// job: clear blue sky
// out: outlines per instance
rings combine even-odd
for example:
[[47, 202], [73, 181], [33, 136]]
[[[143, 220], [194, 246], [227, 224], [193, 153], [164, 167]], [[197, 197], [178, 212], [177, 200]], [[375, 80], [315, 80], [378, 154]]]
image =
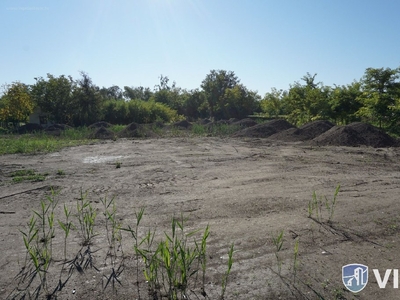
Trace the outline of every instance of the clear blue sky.
[[79, 78], [79, 71], [86, 71], [97, 86], [143, 86], [152, 88], [159, 83], [158, 77], [162, 74], [182, 88], [190, 89], [199, 88], [202, 81], [212, 68], [234, 71], [242, 83], [262, 96], [272, 88], [286, 89], [308, 72], [318, 74], [317, 81], [322, 81], [325, 85], [344, 84], [360, 79], [368, 67], [378, 68], [383, 67], [396, 68], [400, 66], [400, 0], [394, 0], [178, 0], [24, 0], [1, 0], [0, 5], [0, 84], [18, 81], [29, 84], [34, 84], [34, 77], [45, 77], [48, 72], [56, 76], [64, 74]]

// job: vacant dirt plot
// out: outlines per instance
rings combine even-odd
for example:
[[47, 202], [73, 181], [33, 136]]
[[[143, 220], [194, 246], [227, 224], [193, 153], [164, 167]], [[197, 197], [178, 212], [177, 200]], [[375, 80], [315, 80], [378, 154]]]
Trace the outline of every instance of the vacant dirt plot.
[[[188, 230], [203, 229], [209, 224], [210, 230], [207, 253], [208, 267], [205, 290], [209, 299], [217, 299], [221, 291], [221, 278], [227, 267], [227, 253], [230, 243], [234, 244], [234, 260], [224, 299], [329, 299], [400, 299], [400, 291], [393, 288], [393, 280], [390, 276], [386, 289], [380, 289], [371, 269], [379, 269], [382, 279], [386, 269], [400, 268], [399, 248], [400, 218], [399, 214], [400, 174], [400, 150], [396, 148], [382, 148], [302, 145], [298, 143], [289, 144], [261, 139], [176, 138], [176, 139], [117, 140], [65, 149], [56, 153], [33, 155], [5, 155], [0, 157], [0, 269], [0, 299], [6, 299], [18, 282], [14, 278], [20, 271], [25, 259], [25, 248], [19, 230], [25, 230], [33, 208], [40, 211], [40, 203], [53, 187], [60, 189], [59, 202], [55, 212], [63, 222], [63, 204], [74, 210], [81, 190], [88, 191], [88, 198], [97, 211], [96, 232], [91, 248], [94, 268], [88, 268], [82, 274], [76, 271], [58, 294], [59, 299], [137, 299], [136, 264], [131, 236], [123, 232], [124, 268], [113, 288], [111, 284], [103, 291], [112, 271], [109, 260], [105, 259], [108, 246], [104, 228], [105, 222], [101, 198], [115, 198], [118, 219], [125, 227], [136, 223], [134, 211], [145, 206], [145, 213], [139, 233], [142, 238], [149, 229], [156, 229], [156, 240], [165, 237], [163, 232], [169, 232], [172, 216], [186, 215]], [[357, 263], [369, 265], [369, 284], [356, 296], [346, 290], [341, 279], [342, 265]], [[308, 211], [313, 192], [330, 200], [339, 182], [341, 187], [334, 210], [328, 210], [323, 201], [316, 210]], [[11, 174], [20, 169], [31, 169], [38, 173], [47, 175], [45, 180], [40, 182], [24, 181], [13, 184]], [[68, 239], [68, 259], [72, 258], [80, 249], [82, 239], [74, 229]], [[53, 256], [60, 262], [63, 258], [63, 245], [62, 232], [56, 231], [53, 241]], [[283, 248], [277, 254], [272, 240], [283, 230]], [[52, 270], [49, 285], [53, 289], [57, 286], [61, 268]], [[139, 285], [142, 300], [147, 298], [147, 286], [141, 275]], [[297, 240], [299, 248], [297, 265], [294, 269], [294, 248]], [[276, 254], [283, 265], [280, 276]], [[140, 273], [144, 262], [139, 259]], [[197, 291], [199, 299], [205, 298]], [[192, 292], [191, 299], [197, 299]], [[68, 274], [64, 271], [62, 279]]]

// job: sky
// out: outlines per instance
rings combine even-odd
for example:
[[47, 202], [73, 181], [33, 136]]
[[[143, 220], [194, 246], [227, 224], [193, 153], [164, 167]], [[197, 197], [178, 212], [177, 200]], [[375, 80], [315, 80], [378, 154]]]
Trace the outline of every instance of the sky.
[[153, 88], [158, 84], [160, 75], [166, 76], [179, 87], [189, 90], [198, 88], [211, 70], [222, 70], [233, 71], [247, 88], [256, 91], [262, 96], [273, 88], [286, 90], [307, 73], [317, 74], [316, 80], [326, 85], [345, 85], [361, 78], [367, 68], [396, 68], [400, 66], [400, 0], [180, 0], [0, 0], [0, 85], [17, 81], [29, 84], [35, 84], [35, 77], [46, 77], [47, 72], [55, 76], [70, 75], [75, 79], [80, 78], [80, 71], [86, 72], [99, 87], [124, 86], [141, 86]]

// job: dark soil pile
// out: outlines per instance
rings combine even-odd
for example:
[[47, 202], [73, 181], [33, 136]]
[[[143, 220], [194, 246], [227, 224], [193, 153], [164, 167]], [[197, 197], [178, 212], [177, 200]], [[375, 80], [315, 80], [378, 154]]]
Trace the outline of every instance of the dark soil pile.
[[397, 141], [382, 131], [375, 127], [371, 125], [359, 122], [353, 123], [346, 126], [336, 126], [319, 136], [312, 140], [318, 145], [327, 145], [350, 146], [369, 146], [377, 148], [378, 147], [389, 147], [397, 145]]
[[306, 124], [298, 128], [291, 128], [277, 133], [272, 135], [267, 139], [274, 140], [279, 140], [287, 142], [291, 142], [311, 140], [329, 130], [335, 125], [330, 122], [323, 120], [318, 120]]
[[19, 134], [30, 133], [37, 131], [39, 131], [43, 130], [43, 128], [40, 124], [32, 123], [28, 123], [18, 128], [17, 130]]
[[[152, 125], [150, 124], [147, 126], [138, 124], [134, 122], [126, 126], [123, 130], [119, 132], [118, 136], [122, 138], [137, 138], [152, 137], [156, 137], [157, 135], [148, 127]], [[158, 126], [154, 124], [153, 124], [153, 126]]]
[[97, 122], [93, 124], [92, 124], [89, 126], [87, 127], [92, 129], [95, 128], [100, 128], [102, 127], [107, 128], [112, 126], [113, 125], [107, 122], [102, 121], [98, 122]]
[[393, 138], [381, 130], [377, 128], [372, 125], [360, 122], [354, 122], [346, 126], [353, 129], [359, 134], [359, 136], [366, 140], [367, 144], [366, 145], [376, 148], [383, 147], [389, 147], [397, 145], [397, 141]]
[[115, 140], [116, 138], [116, 137], [115, 133], [104, 127], [97, 128], [94, 132], [89, 135], [89, 138], [94, 139], [110, 139]]
[[329, 130], [317, 137], [312, 140], [318, 145], [327, 145], [348, 146], [357, 146], [366, 145], [366, 140], [359, 136], [358, 132], [351, 128], [346, 126], [334, 126]]
[[234, 121], [236, 122], [230, 123], [233, 125], [238, 125], [242, 127], [250, 127], [254, 126], [258, 124], [257, 122], [249, 118], [245, 118], [245, 119]]
[[181, 128], [185, 128], [186, 129], [191, 128], [192, 124], [186, 120], [184, 120], [177, 122], [173, 123], [173, 126]]
[[269, 121], [269, 122], [256, 125], [239, 131], [233, 134], [234, 137], [246, 137], [265, 138], [269, 137], [274, 134], [278, 132], [286, 130], [291, 128], [295, 128], [295, 126], [294, 126], [285, 120], [281, 119], [277, 119], [275, 120]]

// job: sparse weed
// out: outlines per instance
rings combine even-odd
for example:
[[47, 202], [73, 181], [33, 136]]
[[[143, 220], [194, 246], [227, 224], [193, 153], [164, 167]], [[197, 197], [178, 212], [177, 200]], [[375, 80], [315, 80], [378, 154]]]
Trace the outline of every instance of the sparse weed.
[[38, 173], [37, 174], [34, 170], [28, 169], [26, 170], [20, 170], [16, 171], [11, 174], [12, 180], [15, 183], [19, 183], [25, 181], [44, 181], [48, 175], [48, 173], [42, 173], [44, 174]]
[[[202, 233], [198, 230], [188, 230], [185, 219], [182, 214], [180, 218], [173, 217], [171, 221], [171, 232], [164, 232], [162, 239], [155, 242], [156, 230], [149, 229], [143, 237], [139, 237], [139, 227], [144, 214], [144, 207], [135, 213], [136, 221], [133, 227], [129, 226], [123, 227], [117, 218], [115, 198], [110, 199], [106, 197], [100, 200], [103, 205], [103, 214], [105, 218], [105, 230], [109, 248], [105, 260], [111, 256], [111, 264], [108, 275], [104, 273], [108, 269], [103, 269], [103, 289], [110, 286], [116, 293], [116, 285], [122, 285], [121, 276], [125, 269], [124, 262], [125, 257], [123, 251], [117, 256], [122, 260], [117, 265], [116, 261], [117, 255], [116, 251], [117, 247], [122, 248], [122, 231], [129, 232], [133, 240], [133, 250], [137, 256], [136, 263], [136, 275], [137, 297], [141, 299], [140, 283], [145, 279], [148, 285], [148, 289], [151, 299], [160, 299], [164, 297], [171, 299], [184, 299], [199, 298], [199, 294], [208, 299], [208, 295], [205, 290], [207, 261], [207, 241], [210, 235], [210, 230], [208, 224]], [[52, 191], [40, 205], [40, 210], [34, 211], [26, 229], [21, 231], [26, 251], [25, 263], [21, 271], [18, 275], [19, 281], [18, 286], [9, 297], [10, 299], [37, 298], [56, 298], [58, 293], [64, 288], [75, 271], [82, 274], [88, 268], [94, 268], [97, 272], [101, 272], [94, 264], [95, 260], [94, 253], [91, 249], [93, 242], [96, 212], [88, 198], [88, 194], [81, 189], [79, 198], [76, 204], [76, 212], [64, 205], [63, 210], [63, 217], [57, 219], [55, 214], [58, 203], [58, 192]], [[59, 278], [54, 281], [51, 275], [56, 265], [53, 256], [53, 247], [52, 240], [55, 236], [57, 223], [63, 235], [63, 243], [58, 244], [63, 252], [63, 260]], [[73, 222], [75, 218], [77, 221], [79, 232], [82, 237], [82, 248], [74, 255], [68, 255], [68, 240], [74, 227]], [[234, 247], [232, 243], [228, 252], [228, 269], [222, 276], [222, 288], [220, 299], [224, 299], [233, 262]], [[39, 286], [31, 292], [36, 277], [39, 279]], [[198, 286], [198, 276], [201, 276], [201, 285]], [[65, 266], [69, 269], [67, 273], [64, 272]], [[140, 263], [144, 264], [142, 273]]]
[[57, 170], [57, 175], [62, 176], [66, 175], [65, 174], [65, 171], [61, 169]]
[[283, 245], [283, 236], [284, 232], [282, 229], [275, 237], [273, 234], [272, 239], [273, 243], [275, 247], [275, 256], [277, 261], [278, 267], [278, 273], [280, 276], [281, 272], [282, 264], [282, 260], [280, 257], [279, 253], [282, 249]]
[[90, 202], [87, 198], [88, 193], [86, 191], [84, 194], [82, 190], [80, 192], [80, 197], [77, 201], [77, 215], [78, 221], [80, 225], [80, 230], [83, 238], [82, 245], [90, 245], [94, 236], [95, 236], [94, 231], [95, 220], [97, 215], [95, 210], [92, 206]]
[[323, 221], [322, 210], [323, 207], [325, 207], [328, 213], [328, 218], [327, 223], [333, 222], [332, 221], [334, 215], [336, 204], [337, 196], [340, 190], [340, 183], [336, 188], [333, 198], [330, 200], [325, 196], [316, 197], [318, 196], [314, 190], [312, 197], [312, 200], [309, 201], [308, 206], [308, 216], [309, 218], [313, 218], [314, 213], [316, 215], [315, 219], [320, 223]]
[[228, 279], [228, 278], [230, 274], [233, 263], [233, 259], [234, 247], [233, 243], [232, 243], [228, 252], [228, 268], [223, 277], [222, 282], [222, 289], [221, 293], [220, 300], [223, 300], [225, 295]]

